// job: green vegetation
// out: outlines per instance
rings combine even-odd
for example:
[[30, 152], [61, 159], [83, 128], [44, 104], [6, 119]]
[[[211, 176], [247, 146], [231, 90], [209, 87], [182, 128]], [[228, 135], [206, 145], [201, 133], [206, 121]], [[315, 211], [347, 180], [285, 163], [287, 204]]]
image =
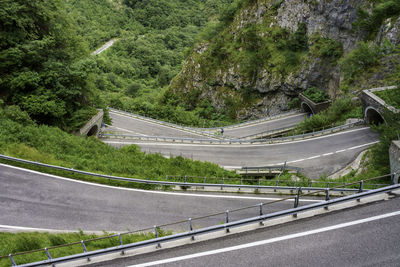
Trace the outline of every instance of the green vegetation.
[[[1, 98], [9, 105], [17, 105], [29, 113], [30, 117], [39, 123], [45, 123], [55, 125], [70, 131], [68, 118], [83, 118], [74, 114], [82, 109], [87, 109], [90, 104], [89, 98], [92, 92], [87, 80], [93, 65], [92, 61], [86, 58], [88, 51], [86, 44], [77, 34], [77, 25], [67, 17], [63, 1], [59, 0], [26, 1], [18, 0], [3, 0], [0, 15], [0, 23], [2, 24], [0, 44], [0, 71], [1, 75], [0, 84]], [[83, 123], [77, 121], [73, 124]]]
[[[148, 154], [141, 152], [138, 146], [134, 145], [125, 147], [121, 149], [117, 149], [103, 143], [95, 138], [83, 138], [68, 134], [55, 127], [42, 125], [38, 125], [30, 119], [28, 114], [24, 111], [22, 111], [16, 106], [12, 106], [0, 111], [0, 151], [8, 155], [45, 163], [62, 166], [99, 173], [146, 179], [164, 179], [166, 175], [219, 176], [233, 176], [234, 173], [226, 171], [215, 164], [189, 160], [179, 156], [168, 159], [159, 154]], [[11, 116], [14, 120], [10, 119]]]
[[385, 20], [392, 17], [397, 18], [400, 14], [400, 2], [396, 0], [370, 0], [373, 4], [372, 12], [368, 12], [365, 8], [360, 8], [357, 13], [359, 20], [354, 24], [359, 28], [368, 32], [368, 37], [371, 41], [375, 37], [380, 27]]
[[390, 90], [386, 90], [374, 92], [374, 94], [381, 98], [382, 99], [388, 104], [398, 109], [400, 109], [400, 87]]
[[[105, 234], [100, 236], [92, 234], [85, 234], [81, 231], [76, 233], [65, 233], [55, 234], [34, 232], [30, 233], [0, 233], [0, 256], [4, 256], [8, 254], [52, 247], [96, 238], [111, 235], [105, 232]], [[86, 247], [88, 251], [92, 251], [108, 247], [117, 246], [119, 245], [119, 239], [117, 236], [112, 238], [104, 239], [95, 241], [85, 242]], [[50, 249], [48, 250], [53, 258], [66, 256], [84, 252], [81, 243], [72, 246]], [[47, 257], [44, 251], [13, 257], [17, 264], [21, 264], [38, 261], [45, 260], [48, 258]], [[122, 235], [122, 240], [124, 244], [142, 241], [154, 238], [156, 234], [150, 233], [138, 233], [136, 234]], [[0, 260], [0, 267], [11, 266], [11, 262], [8, 257]], [[169, 234], [159, 230], [159, 236], [164, 236]]]
[[309, 87], [311, 88], [306, 89], [302, 94], [311, 100], [315, 103], [321, 103], [326, 101], [329, 100], [329, 95], [323, 91], [314, 87]]
[[326, 110], [320, 113], [316, 114], [311, 117], [307, 118], [303, 121], [298, 124], [292, 133], [297, 134], [308, 133], [306, 132], [321, 130], [325, 127], [325, 128], [337, 125], [343, 124], [347, 119], [352, 118], [363, 118], [362, 109], [360, 104], [352, 102], [349, 98], [343, 98], [335, 100], [330, 107]]
[[193, 46], [197, 33], [210, 21], [214, 21], [216, 17], [231, 0], [203, 1], [197, 0], [185, 1], [181, 0], [119, 1], [83, 0], [81, 1], [66, 1], [69, 15], [80, 27], [79, 33], [87, 40], [92, 50], [112, 38], [119, 38], [113, 47], [94, 58], [95, 63], [90, 77], [91, 87], [99, 89], [93, 99], [98, 105], [103, 106], [107, 105], [152, 117], [188, 125], [203, 126], [225, 125], [230, 122], [227, 118], [216, 113], [213, 107], [206, 101], [200, 104], [196, 110], [188, 111], [186, 106], [177, 102], [170, 94], [164, 92], [170, 81], [181, 69], [185, 55]]

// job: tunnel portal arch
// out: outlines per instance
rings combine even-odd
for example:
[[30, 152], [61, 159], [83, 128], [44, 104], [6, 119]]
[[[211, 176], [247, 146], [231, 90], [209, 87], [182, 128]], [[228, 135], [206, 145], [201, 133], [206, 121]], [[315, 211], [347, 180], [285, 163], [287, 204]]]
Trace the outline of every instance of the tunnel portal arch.
[[378, 125], [386, 122], [384, 118], [379, 111], [372, 107], [368, 107], [365, 111], [364, 117], [365, 121], [369, 124]]
[[302, 102], [301, 105], [301, 110], [306, 113], [310, 114], [314, 114], [314, 112], [311, 106], [305, 102]]
[[96, 136], [98, 132], [99, 128], [97, 125], [95, 125], [88, 131], [87, 136]]

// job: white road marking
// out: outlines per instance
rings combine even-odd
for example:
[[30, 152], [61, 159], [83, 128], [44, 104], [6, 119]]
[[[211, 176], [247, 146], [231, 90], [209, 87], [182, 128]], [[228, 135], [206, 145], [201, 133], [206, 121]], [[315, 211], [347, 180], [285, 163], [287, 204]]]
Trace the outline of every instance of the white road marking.
[[[328, 135], [306, 139], [279, 143], [267, 144], [244, 144], [246, 143], [240, 144], [192, 144], [178, 143], [156, 142], [147, 142], [138, 140], [126, 141], [115, 141], [101, 140], [105, 143], [112, 144], [129, 144], [162, 146], [178, 146], [201, 147], [236, 147], [240, 148], [245, 147], [257, 147], [278, 146], [289, 145], [294, 143], [307, 142], [311, 142], [320, 139], [329, 138], [335, 136], [346, 134], [354, 132], [361, 131], [369, 129], [369, 127], [363, 127], [365, 128], [360, 128], [348, 131], [335, 133]], [[363, 146], [365, 145], [360, 145]]]
[[[237, 199], [260, 200], [269, 200], [273, 201], [277, 200], [281, 200], [281, 198], [256, 197], [246, 196], [219, 195], [201, 194], [196, 194], [173, 192], [155, 191], [149, 190], [135, 189], [129, 188], [115, 187], [107, 185], [93, 183], [62, 177], [54, 175], [17, 167], [0, 163], [0, 166], [6, 167], [36, 174], [46, 176], [52, 178], [77, 183], [105, 188], [119, 190], [137, 192], [166, 195], [182, 196], [193, 197], [214, 198], [229, 199]], [[322, 200], [308, 199], [303, 199], [299, 201], [308, 202], [319, 202]], [[292, 200], [284, 200], [287, 201], [294, 201]]]
[[[314, 159], [326, 156], [328, 156], [336, 154], [345, 152], [363, 147], [372, 145], [380, 142], [378, 141], [374, 141], [376, 142], [372, 142], [361, 145], [356, 146], [345, 149], [339, 150], [335, 152], [331, 152], [320, 155], [318, 155], [311, 157], [297, 160], [286, 162], [289, 163], [294, 163], [302, 161]], [[275, 163], [271, 165], [279, 165], [279, 163]]]
[[195, 135], [200, 136], [204, 138], [208, 138], [207, 137], [213, 140], [217, 140], [214, 138], [210, 137], [206, 134], [203, 135], [195, 133], [194, 131], [184, 130], [185, 129], [176, 128], [169, 126], [161, 124], [148, 120], [137, 118], [131, 116], [118, 113], [113, 111], [109, 111], [110, 115], [111, 113], [115, 115], [124, 117], [143, 122], [159, 126], [166, 128], [171, 129], [178, 131]]
[[147, 135], [139, 133], [126, 129], [119, 127], [118, 127], [111, 125], [107, 125], [108, 127], [117, 129], [132, 133], [136, 134], [137, 135], [143, 136], [147, 136]]
[[358, 220], [348, 222], [326, 227], [320, 228], [313, 230], [297, 233], [279, 237], [269, 239], [235, 246], [214, 250], [202, 252], [184, 256], [176, 257], [157, 261], [134, 265], [128, 267], [140, 267], [151, 266], [181, 261], [196, 258], [224, 253], [232, 251], [244, 249], [278, 242], [307, 236], [317, 234], [349, 227], [356, 225], [374, 221], [400, 215], [400, 211], [395, 211], [397, 212], [388, 213], [380, 215]]

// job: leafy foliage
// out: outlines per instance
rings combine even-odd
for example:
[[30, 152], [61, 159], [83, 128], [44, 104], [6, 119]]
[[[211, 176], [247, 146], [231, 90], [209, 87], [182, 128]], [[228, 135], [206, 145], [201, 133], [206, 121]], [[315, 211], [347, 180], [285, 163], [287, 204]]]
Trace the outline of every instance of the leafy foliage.
[[311, 100], [316, 103], [320, 103], [329, 100], [329, 95], [323, 91], [314, 87], [310, 87], [303, 92], [303, 95], [310, 99]]
[[400, 2], [396, 0], [372, 0], [374, 6], [371, 13], [364, 9], [360, 8], [357, 13], [358, 17], [358, 21], [354, 24], [359, 28], [368, 31], [369, 39], [373, 39], [377, 33], [381, 25], [387, 18], [394, 17], [400, 15]]
[[0, 46], [0, 71], [2, 75], [0, 82], [0, 88], [4, 101], [8, 104], [18, 105], [29, 114], [31, 118], [40, 123], [46, 123], [56, 125], [67, 129], [66, 119], [78, 110], [88, 105], [87, 96], [89, 95], [87, 78], [91, 68], [91, 60], [83, 59], [87, 52], [86, 44], [76, 33], [76, 27], [64, 11], [65, 7], [62, 0], [21, 1], [4, 0], [0, 12], [1, 33]]
[[374, 92], [374, 94], [375, 94], [382, 99], [388, 104], [398, 109], [400, 109], [400, 87], [390, 90], [386, 90]]

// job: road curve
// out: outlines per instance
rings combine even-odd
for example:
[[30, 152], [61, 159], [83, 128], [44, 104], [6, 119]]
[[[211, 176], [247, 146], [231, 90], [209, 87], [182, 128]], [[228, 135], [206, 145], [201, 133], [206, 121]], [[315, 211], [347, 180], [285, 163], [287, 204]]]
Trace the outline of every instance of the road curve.
[[400, 258], [398, 251], [400, 243], [399, 239], [400, 223], [400, 197], [387, 201], [383, 201], [355, 208], [275, 226], [213, 240], [210, 240], [176, 248], [161, 250], [151, 253], [129, 257], [121, 258], [88, 266], [94, 267], [106, 266], [110, 267], [119, 266], [204, 266], [399, 266]]
[[112, 120], [112, 125], [106, 130], [113, 131], [128, 134], [139, 135], [154, 136], [175, 137], [194, 138], [198, 138], [205, 139], [208, 137], [206, 135], [198, 134], [194, 132], [186, 131], [182, 129], [175, 128], [168, 126], [159, 124], [149, 121], [147, 121], [117, 112], [110, 111], [109, 113]]
[[291, 142], [274, 144], [220, 145], [167, 143], [157, 142], [144, 142], [128, 140], [102, 140], [111, 145], [118, 147], [130, 144], [138, 144], [143, 151], [151, 153], [160, 153], [165, 155], [182, 156], [197, 160], [213, 162], [222, 166], [229, 167], [254, 166], [260, 166], [282, 164], [286, 161], [289, 165], [304, 168], [304, 173], [312, 178], [317, 178], [322, 175], [329, 175], [343, 168], [353, 160], [354, 160], [359, 153], [378, 141], [378, 134], [371, 131], [368, 127], [363, 127], [316, 138]]
[[[166, 125], [162, 125], [153, 121], [141, 119], [114, 110], [110, 110], [109, 113], [112, 120], [112, 125], [106, 130], [117, 132], [136, 135], [161, 136], [166, 137], [175, 137], [198, 138], [207, 138], [211, 133], [210, 131], [202, 132], [202, 129], [188, 130], [171, 127]], [[240, 138], [255, 134], [271, 131], [273, 131], [284, 128], [293, 127], [303, 120], [306, 114], [302, 113], [297, 113], [274, 119], [257, 122], [250, 124], [245, 124], [235, 127], [227, 127], [224, 132], [224, 138]], [[219, 129], [214, 130], [219, 132]]]
[[[1, 164], [0, 165], [0, 202], [0, 230], [13, 230], [16, 226], [45, 229], [99, 231], [123, 231], [147, 228], [157, 225], [193, 218], [227, 210], [249, 206], [268, 201], [267, 199], [259, 196], [243, 195], [239, 196], [219, 195], [184, 194], [168, 192], [156, 192], [141, 190], [118, 188], [72, 180]], [[224, 215], [218, 216], [194, 222], [195, 227], [202, 227], [217, 224], [224, 220]], [[237, 212], [234, 216], [238, 219], [253, 216], [258, 213], [258, 208]], [[280, 210], [289, 208], [293, 206], [292, 202], [287, 201], [271, 206], [270, 210]], [[188, 224], [184, 223], [170, 228], [172, 230], [187, 230]]]
[[263, 121], [259, 123], [247, 125], [241, 127], [231, 128], [227, 128], [224, 132], [224, 136], [234, 138], [240, 138], [260, 133], [271, 132], [284, 128], [288, 128], [296, 126], [300, 122], [304, 120], [306, 114], [302, 113], [298, 113], [300, 114], [295, 114], [288, 116], [267, 121]]

